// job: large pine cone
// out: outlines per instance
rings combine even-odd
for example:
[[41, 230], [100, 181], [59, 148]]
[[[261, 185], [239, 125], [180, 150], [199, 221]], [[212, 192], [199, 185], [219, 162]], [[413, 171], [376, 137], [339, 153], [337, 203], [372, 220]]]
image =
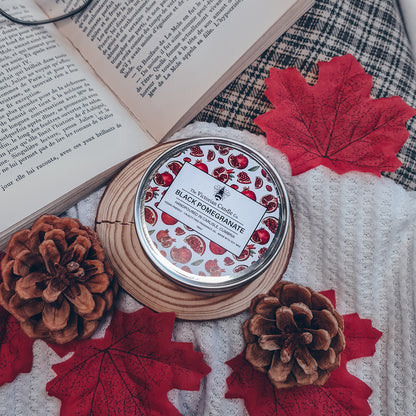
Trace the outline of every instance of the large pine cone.
[[50, 342], [65, 343], [77, 338], [88, 338], [96, 329], [103, 314], [111, 308], [118, 286], [111, 267], [105, 259], [104, 252], [94, 232], [75, 219], [46, 215], [39, 218], [32, 227], [15, 233], [10, 239], [5, 256], [2, 260], [1, 267], [3, 281], [0, 285], [0, 304], [19, 320], [25, 333], [32, 338], [41, 338]]
[[250, 308], [250, 318], [244, 323], [243, 328], [244, 337], [247, 344], [246, 353], [246, 359], [257, 369], [265, 373], [276, 388], [281, 388], [312, 384], [323, 385], [329, 377], [331, 371], [340, 366], [340, 353], [345, 349], [344, 324], [343, 319], [326, 297], [306, 287], [296, 284], [282, 281], [277, 284], [268, 295], [259, 295], [253, 299]]

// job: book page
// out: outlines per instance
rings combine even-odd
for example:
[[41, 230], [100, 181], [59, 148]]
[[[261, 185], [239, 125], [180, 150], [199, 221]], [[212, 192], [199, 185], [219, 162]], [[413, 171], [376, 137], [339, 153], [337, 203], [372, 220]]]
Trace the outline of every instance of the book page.
[[[59, 23], [59, 29], [69, 38], [105, 81], [117, 94], [157, 140], [162, 139], [185, 114], [227, 72], [227, 77], [217, 92], [229, 82], [246, 65], [278, 36], [279, 27], [268, 41], [258, 42], [280, 18], [282, 31], [312, 3], [308, 0], [222, 0], [108, 0], [94, 2], [84, 13], [69, 21]], [[233, 67], [250, 48], [250, 53], [238, 68]], [[299, 8], [290, 13], [294, 5]]]
[[95, 77], [88, 66], [65, 46], [66, 40], [61, 38], [53, 25], [26, 27], [1, 19], [0, 26], [0, 233], [63, 196], [143, 150], [156, 143], [139, 127], [132, 117]]

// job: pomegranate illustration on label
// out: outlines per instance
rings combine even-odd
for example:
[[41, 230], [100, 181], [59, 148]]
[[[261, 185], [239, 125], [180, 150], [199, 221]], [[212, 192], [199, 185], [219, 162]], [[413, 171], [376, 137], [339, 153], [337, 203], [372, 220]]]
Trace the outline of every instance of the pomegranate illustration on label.
[[163, 246], [161, 247], [168, 248], [172, 245], [175, 240], [169, 235], [169, 231], [166, 229], [167, 230], [162, 230], [158, 232], [157, 231], [156, 238], [161, 244]]
[[255, 179], [255, 187], [256, 189], [260, 189], [263, 185], [263, 179], [257, 176]]
[[278, 219], [275, 217], [267, 217], [262, 220], [262, 223], [268, 228], [271, 233], [275, 234], [277, 230], [279, 223]]
[[222, 155], [226, 155], [230, 152], [231, 148], [231, 147], [219, 145], [215, 145], [214, 148], [219, 151], [220, 154]]
[[210, 162], [214, 160], [216, 155], [214, 151], [212, 150], [208, 150], [207, 157], [207, 161]]
[[224, 260], [224, 265], [226, 266], [230, 266], [234, 264], [235, 264], [234, 260], [229, 257], [225, 257]]
[[232, 179], [232, 173], [234, 172], [233, 169], [227, 169], [221, 165], [213, 170], [212, 175], [215, 178], [224, 183], [228, 182], [229, 179]]
[[258, 258], [262, 257], [265, 252], [267, 251], [267, 247], [262, 247], [258, 252]]
[[184, 241], [190, 246], [193, 251], [199, 255], [203, 255], [205, 251], [206, 247], [206, 243], [205, 242], [200, 236], [193, 234], [192, 234], [185, 237]]
[[221, 255], [225, 253], [226, 251], [225, 249], [212, 241], [209, 244], [209, 248], [212, 253], [216, 255]]
[[253, 200], [256, 200], [256, 194], [251, 190], [247, 187], [244, 187], [241, 193]]
[[195, 146], [190, 148], [190, 154], [191, 156], [200, 157], [204, 156], [204, 154], [199, 146]]
[[184, 235], [185, 233], [185, 232], [182, 228], [178, 227], [176, 228], [175, 229], [175, 233], [177, 236]]
[[254, 243], [262, 245], [267, 244], [270, 238], [270, 235], [268, 231], [263, 228], [257, 230], [253, 233], [251, 238]]
[[157, 221], [158, 217], [157, 213], [156, 212], [153, 208], [146, 206], [144, 211], [145, 215], [145, 221], [149, 224], [151, 225], [155, 225]]
[[235, 155], [231, 154], [228, 158], [228, 161], [231, 166], [237, 169], [244, 169], [247, 167], [248, 163], [248, 159], [245, 155], [241, 154]]
[[208, 272], [210, 276], [220, 276], [225, 270], [221, 268], [218, 264], [218, 263], [217, 259], [213, 260], [208, 260], [205, 264], [205, 268], [207, 272]]
[[172, 174], [166, 171], [162, 173], [156, 173], [154, 178], [154, 182], [158, 185], [161, 186], [166, 187], [170, 186], [173, 181], [173, 177]]
[[243, 171], [244, 172], [240, 172], [237, 176], [237, 181], [242, 184], [250, 184], [251, 182], [251, 180], [247, 173]]
[[149, 187], [146, 193], [145, 198], [145, 202], [149, 202], [150, 201], [155, 197], [157, 197], [157, 191], [160, 189], [157, 187]]
[[250, 256], [253, 256], [255, 246], [252, 244], [248, 244], [250, 245], [247, 245], [239, 256], [234, 256], [234, 258], [238, 261], [243, 261], [247, 260]]
[[180, 162], [176, 160], [172, 161], [167, 164], [168, 169], [170, 169], [172, 173], [176, 176], [179, 172], [182, 167], [183, 164]]
[[194, 165], [194, 166], [203, 171], [207, 173], [208, 173], [208, 169], [207, 165], [200, 160], [197, 160], [195, 164]]
[[179, 221], [175, 219], [175, 218], [164, 212], [162, 212], [161, 217], [162, 222], [167, 225], [174, 225]]
[[278, 206], [278, 202], [276, 196], [269, 194], [264, 196], [263, 196], [260, 201], [261, 204], [266, 207], [268, 213], [276, 211], [276, 210]]
[[186, 246], [178, 248], [174, 246], [170, 251], [170, 255], [174, 262], [185, 264], [186, 263], [187, 263], [191, 260], [192, 256], [192, 252]]
[[234, 273], [238, 273], [244, 271], [246, 269], [247, 269], [248, 266], [246, 265], [240, 265], [236, 266], [233, 270]]

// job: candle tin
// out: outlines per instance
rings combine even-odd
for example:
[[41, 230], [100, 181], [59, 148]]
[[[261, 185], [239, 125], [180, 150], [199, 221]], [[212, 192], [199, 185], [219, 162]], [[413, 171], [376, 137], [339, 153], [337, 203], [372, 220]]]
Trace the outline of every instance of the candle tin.
[[275, 168], [257, 151], [236, 141], [221, 137], [198, 137], [179, 142], [160, 155], [148, 168], [143, 175], [137, 188], [134, 210], [137, 235], [145, 253], [159, 272], [182, 287], [196, 291], [215, 294], [236, 289], [252, 281], [263, 273], [279, 253], [287, 235], [290, 217], [289, 199], [283, 183]]

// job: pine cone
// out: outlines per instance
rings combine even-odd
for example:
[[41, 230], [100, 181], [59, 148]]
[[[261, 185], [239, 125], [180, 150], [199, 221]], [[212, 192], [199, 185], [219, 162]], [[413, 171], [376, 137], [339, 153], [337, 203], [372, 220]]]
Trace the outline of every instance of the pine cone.
[[331, 371], [339, 367], [340, 361], [340, 353], [345, 349], [344, 324], [343, 319], [326, 297], [306, 287], [296, 284], [282, 281], [277, 284], [268, 295], [259, 295], [253, 299], [250, 308], [250, 317], [243, 325], [243, 334], [247, 344], [246, 353], [246, 358], [257, 370], [267, 373], [268, 377], [275, 387], [282, 388], [311, 384], [323, 385], [329, 377]]
[[0, 285], [0, 304], [19, 320], [25, 333], [32, 338], [41, 338], [47, 341], [62, 344], [77, 338], [88, 338], [96, 329], [103, 314], [111, 308], [118, 286], [111, 267], [105, 259], [104, 252], [94, 232], [75, 219], [46, 215], [39, 218], [32, 227], [15, 233], [10, 239], [5, 256], [1, 261], [2, 281]]

